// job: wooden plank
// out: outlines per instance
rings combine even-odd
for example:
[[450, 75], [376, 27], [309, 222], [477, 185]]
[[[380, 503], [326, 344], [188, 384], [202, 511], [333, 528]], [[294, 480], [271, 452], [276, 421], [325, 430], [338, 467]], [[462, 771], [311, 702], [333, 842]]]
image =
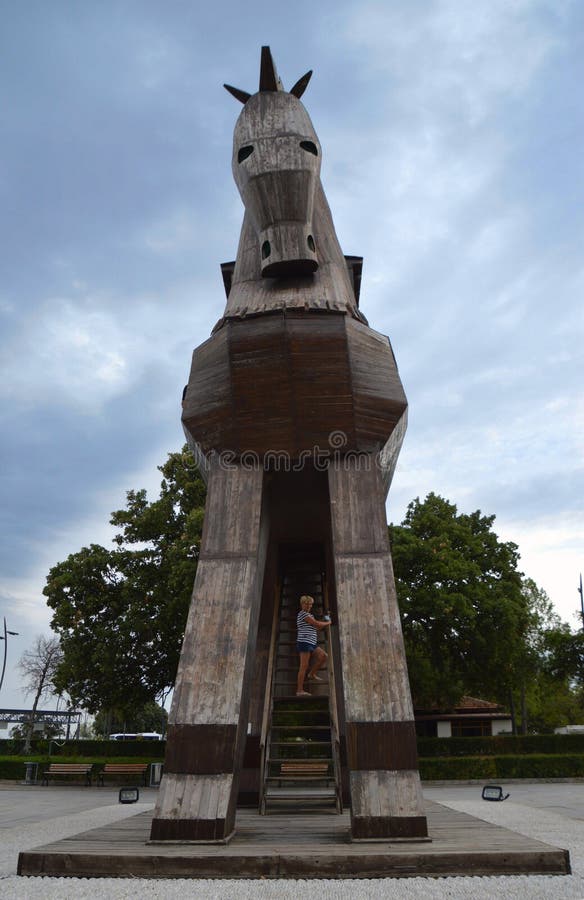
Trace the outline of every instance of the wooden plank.
[[394, 722], [377, 721], [371, 722], [348, 722], [346, 732], [347, 750], [349, 765], [352, 770], [370, 770], [378, 768], [379, 759], [385, 759], [392, 770], [409, 770], [417, 768], [417, 753], [415, 724], [414, 720]]
[[394, 585], [391, 581], [391, 565], [387, 556], [346, 556], [336, 557], [335, 564], [338, 616], [338, 629], [341, 647], [346, 711], [347, 720], [358, 722], [393, 721], [412, 722], [414, 718], [407, 674], [407, 667]]
[[164, 762], [165, 771], [169, 773], [216, 774], [233, 771], [237, 728], [236, 724], [208, 724], [191, 724], [169, 725], [167, 736], [168, 746]]
[[193, 354], [189, 379], [182, 406], [182, 420], [187, 431], [193, 435], [206, 453], [211, 448], [221, 445], [225, 425], [224, 410], [231, 405], [231, 387], [228, 357], [227, 332], [220, 332], [211, 337], [196, 349]]
[[370, 450], [377, 449], [385, 444], [407, 409], [407, 400], [399, 376], [393, 353], [388, 338], [361, 323], [354, 320], [347, 320], [348, 346], [351, 363], [351, 373], [355, 399], [355, 416], [358, 433], [363, 440], [371, 442]]
[[[316, 447], [323, 453], [339, 448], [339, 444], [329, 442], [329, 435], [345, 435], [339, 449], [376, 453], [384, 447], [393, 431], [403, 420], [407, 405], [388, 340], [359, 322], [336, 310], [327, 310], [325, 314], [302, 308], [228, 321], [193, 359], [189, 384], [183, 407], [183, 421], [188, 432], [205, 452], [227, 450], [243, 460], [255, 454], [286, 452], [293, 456]], [[206, 399], [199, 404], [197, 399], [203, 391]]]
[[427, 835], [427, 827], [425, 816], [420, 814], [424, 807], [419, 780], [415, 771], [375, 771], [352, 771], [350, 775], [352, 804], [351, 814], [352, 834], [355, 839], [383, 837], [423, 837]]
[[[248, 652], [249, 628], [257, 584], [257, 566], [247, 558], [217, 560], [206, 559], [199, 562], [195, 593], [189, 615], [177, 678], [180, 690], [173, 702], [169, 724], [215, 724], [236, 725], [239, 717], [239, 702], [245, 660]], [[200, 641], [200, 635], [205, 635], [205, 641]]]
[[[18, 875], [44, 875], [60, 877], [118, 877], [257, 878], [261, 877], [314, 878], [441, 876], [453, 875], [570, 874], [570, 861], [566, 851], [428, 801], [425, 810], [430, 826], [431, 842], [350, 842], [349, 814], [337, 815], [313, 813], [294, 815], [288, 811], [261, 817], [255, 812], [243, 810], [238, 811], [238, 830], [229, 844], [151, 844], [147, 842], [152, 814], [145, 813], [19, 854]], [[561, 882], [550, 882], [550, 891], [561, 890]]]
[[219, 559], [227, 555], [256, 557], [260, 538], [260, 524], [262, 503], [263, 475], [261, 470], [246, 469], [235, 465], [225, 467], [217, 463], [213, 466], [209, 479], [201, 551], [202, 558]]
[[349, 461], [343, 461], [329, 469], [329, 486], [331, 501], [332, 538], [335, 558], [346, 554], [353, 556], [361, 554], [389, 553], [389, 542], [381, 476], [375, 464], [375, 460], [371, 458], [368, 463], [359, 464]]
[[425, 827], [417, 762], [413, 711], [385, 518], [383, 485], [380, 472], [375, 466], [360, 470], [356, 462], [331, 467], [329, 475], [338, 629], [343, 677], [347, 743], [352, 813], [352, 832], [355, 838], [424, 835]]

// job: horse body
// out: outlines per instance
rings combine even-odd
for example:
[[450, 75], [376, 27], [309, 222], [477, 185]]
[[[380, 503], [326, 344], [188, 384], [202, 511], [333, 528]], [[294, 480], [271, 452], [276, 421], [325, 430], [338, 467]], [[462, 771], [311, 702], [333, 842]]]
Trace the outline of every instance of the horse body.
[[[338, 650], [342, 666], [343, 732], [346, 741], [351, 799], [351, 827], [354, 838], [417, 837], [427, 834], [416, 757], [414, 721], [388, 541], [384, 502], [406, 427], [407, 403], [388, 338], [371, 329], [358, 307], [356, 258], [344, 258], [320, 180], [321, 145], [300, 98], [310, 73], [285, 93], [267, 47], [263, 49], [259, 92], [253, 95], [228, 87], [244, 105], [234, 130], [232, 171], [246, 209], [235, 263], [223, 266], [227, 295], [225, 311], [209, 339], [195, 351], [183, 404], [183, 426], [208, 481], [205, 529], [170, 717], [165, 772], [151, 832], [155, 840], [224, 840], [234, 829], [238, 787], [246, 747], [262, 730], [261, 710], [271, 673], [256, 664], [256, 645], [269, 646], [283, 550], [310, 540], [322, 548], [332, 613], [338, 621]], [[273, 456], [289, 461], [283, 475], [272, 472]]]

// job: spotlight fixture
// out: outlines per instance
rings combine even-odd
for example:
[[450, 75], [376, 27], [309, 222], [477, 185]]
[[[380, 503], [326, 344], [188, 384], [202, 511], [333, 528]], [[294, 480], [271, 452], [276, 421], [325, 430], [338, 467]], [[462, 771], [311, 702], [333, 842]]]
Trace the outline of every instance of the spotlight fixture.
[[487, 785], [483, 787], [482, 794], [482, 799], [490, 801], [502, 801], [506, 799], [510, 796], [509, 793], [504, 794], [501, 786], [495, 785]]

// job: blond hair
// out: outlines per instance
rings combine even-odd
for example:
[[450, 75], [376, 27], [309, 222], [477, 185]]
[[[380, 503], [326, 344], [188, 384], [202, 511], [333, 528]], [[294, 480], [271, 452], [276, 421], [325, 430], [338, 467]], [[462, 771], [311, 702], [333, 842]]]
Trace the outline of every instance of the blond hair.
[[301, 607], [304, 609], [307, 605], [315, 603], [314, 602], [314, 598], [308, 595], [302, 595], [299, 602]]

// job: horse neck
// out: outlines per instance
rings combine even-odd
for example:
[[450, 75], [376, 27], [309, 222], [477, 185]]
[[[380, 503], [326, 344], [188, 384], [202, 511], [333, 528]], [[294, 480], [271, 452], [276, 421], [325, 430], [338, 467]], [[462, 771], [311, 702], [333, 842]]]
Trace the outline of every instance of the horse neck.
[[313, 228], [319, 262], [319, 267], [314, 275], [287, 279], [270, 279], [262, 278], [260, 267], [260, 251], [256, 232], [247, 211], [244, 218], [230, 291], [223, 318], [237, 317], [285, 309], [328, 310], [347, 313], [359, 319], [363, 318], [359, 313], [344, 257], [337, 238], [329, 206], [319, 180], [315, 195], [313, 218]]

